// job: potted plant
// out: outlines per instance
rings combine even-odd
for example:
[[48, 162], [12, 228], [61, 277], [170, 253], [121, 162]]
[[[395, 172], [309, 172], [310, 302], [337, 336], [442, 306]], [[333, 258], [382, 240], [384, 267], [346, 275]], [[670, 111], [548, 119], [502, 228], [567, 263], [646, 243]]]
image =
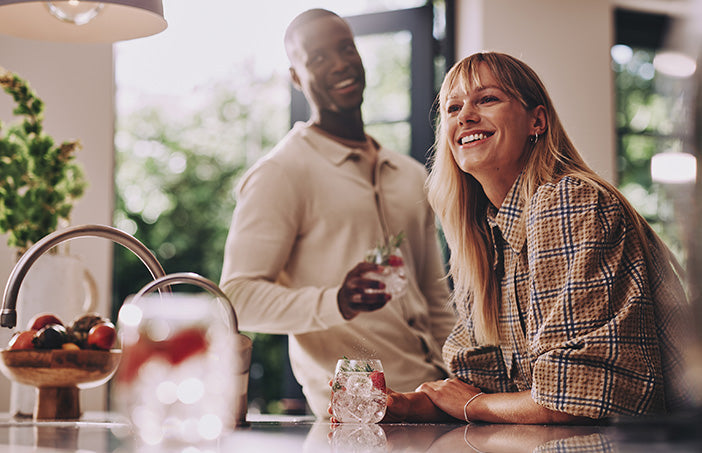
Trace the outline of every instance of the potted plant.
[[23, 78], [0, 67], [0, 85], [6, 93], [10, 94], [16, 103], [13, 113], [23, 119], [16, 124], [5, 125], [0, 121], [0, 233], [9, 235], [7, 245], [17, 248], [20, 255], [30, 246], [46, 235], [56, 230], [61, 220], [68, 221], [74, 202], [83, 194], [86, 184], [82, 168], [74, 161], [75, 153], [81, 147], [78, 141], [63, 142], [59, 146], [42, 129], [44, 104]]
[[[0, 234], [8, 233], [8, 246], [17, 248], [17, 259], [34, 243], [58, 229], [59, 223], [67, 223], [75, 201], [83, 194], [86, 184], [82, 168], [74, 161], [75, 153], [80, 147], [79, 141], [62, 142], [59, 146], [42, 129], [44, 104], [24, 79], [0, 67], [0, 87], [12, 97], [17, 105], [12, 112], [21, 120], [7, 126], [0, 121]], [[66, 317], [76, 315], [83, 300], [79, 295], [85, 293], [86, 303], [94, 304], [97, 292], [94, 281], [78, 257], [57, 253], [57, 249], [53, 249], [51, 255], [36, 263], [26, 276], [19, 297], [23, 301], [17, 304], [18, 324], [20, 330], [35, 313], [50, 311]], [[9, 412], [18, 417], [32, 417], [35, 397], [33, 388], [12, 381]], [[82, 291], [84, 281], [88, 282], [90, 291]]]

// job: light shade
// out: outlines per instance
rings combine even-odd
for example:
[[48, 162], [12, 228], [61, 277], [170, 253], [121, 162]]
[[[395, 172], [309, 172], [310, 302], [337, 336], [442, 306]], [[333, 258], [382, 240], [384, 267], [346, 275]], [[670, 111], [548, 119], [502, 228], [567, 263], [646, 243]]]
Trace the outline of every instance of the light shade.
[[654, 155], [651, 160], [651, 177], [654, 182], [669, 184], [690, 184], [696, 181], [697, 160], [695, 156], [691, 154], [682, 152], [665, 152]]
[[[159, 33], [167, 27], [167, 23], [163, 16], [162, 0], [106, 0], [81, 2], [105, 5], [97, 16], [87, 23], [78, 25], [60, 20], [50, 13], [46, 1], [28, 0], [0, 0], [0, 33], [27, 39], [68, 42], [107, 43], [143, 37]], [[67, 2], [59, 0], [52, 3], [58, 4]]]

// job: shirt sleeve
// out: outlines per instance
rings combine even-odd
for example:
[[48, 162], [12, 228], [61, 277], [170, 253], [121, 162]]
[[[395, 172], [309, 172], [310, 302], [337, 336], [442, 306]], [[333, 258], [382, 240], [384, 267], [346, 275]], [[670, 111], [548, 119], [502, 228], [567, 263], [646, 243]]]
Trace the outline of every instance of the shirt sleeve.
[[277, 281], [288, 259], [298, 233], [298, 226], [305, 198], [298, 187], [294, 186], [282, 168], [274, 162], [265, 159], [253, 167], [243, 179], [239, 188], [237, 204], [227, 239], [225, 248], [221, 287], [235, 306], [242, 330], [279, 334], [295, 334], [325, 329], [344, 322], [338, 309], [336, 297], [339, 287], [313, 287], [289, 288]]
[[529, 308], [526, 323], [527, 340], [535, 357], [532, 378], [532, 396], [536, 402], [546, 407], [571, 414], [599, 418], [617, 414], [631, 415], [661, 412], [664, 404], [663, 386], [652, 299], [650, 295], [646, 265], [641, 244], [617, 199], [604, 190], [571, 178], [565, 178], [556, 185], [542, 186], [530, 204], [527, 225], [527, 241], [530, 282]]
[[502, 353], [502, 349], [498, 346], [480, 346], [474, 338], [472, 319], [469, 315], [470, 309], [470, 302], [457, 305], [458, 318], [442, 349], [443, 358], [451, 373], [468, 383], [488, 392], [512, 392], [518, 390], [509, 375]]

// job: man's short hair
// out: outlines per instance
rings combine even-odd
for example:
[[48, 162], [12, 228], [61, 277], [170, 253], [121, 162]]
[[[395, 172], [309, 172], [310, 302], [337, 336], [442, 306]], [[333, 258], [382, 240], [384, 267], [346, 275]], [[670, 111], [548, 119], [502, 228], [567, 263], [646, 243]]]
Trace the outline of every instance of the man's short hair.
[[286, 52], [290, 61], [292, 62], [292, 48], [293, 38], [296, 32], [302, 27], [317, 19], [325, 17], [339, 17], [336, 13], [322, 8], [313, 8], [305, 11], [296, 16], [290, 23], [287, 28], [284, 37], [284, 43]]

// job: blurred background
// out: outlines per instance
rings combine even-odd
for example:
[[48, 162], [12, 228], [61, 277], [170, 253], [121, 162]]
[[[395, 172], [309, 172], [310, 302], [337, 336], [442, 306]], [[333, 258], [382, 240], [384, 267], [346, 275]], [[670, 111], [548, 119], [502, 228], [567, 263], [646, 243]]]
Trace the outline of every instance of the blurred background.
[[[80, 138], [85, 148], [79, 154], [90, 183], [72, 218], [72, 223], [109, 223], [135, 236], [154, 251], [166, 272], [192, 271], [219, 282], [224, 242], [235, 203], [235, 188], [242, 173], [284, 136], [293, 122], [307, 120], [305, 100], [290, 86], [287, 60], [282, 43], [285, 27], [294, 16], [311, 7], [324, 7], [350, 19], [369, 81], [362, 110], [370, 133], [389, 147], [425, 162], [433, 139], [433, 100], [444, 73], [457, 60], [477, 50], [501, 50], [523, 59], [541, 75], [576, 146], [596, 171], [616, 184], [668, 243], [685, 267], [696, 269], [695, 151], [699, 138], [697, 45], [701, 40], [700, 1], [668, 0], [530, 0], [422, 0], [296, 1], [166, 0], [163, 7], [169, 28], [154, 36], [108, 45], [41, 43], [0, 35], [0, 65], [27, 78], [47, 103], [46, 128], [61, 137]], [[265, 413], [305, 413], [304, 401], [287, 363], [287, 340], [282, 336], [246, 333], [255, 339], [249, 389], [249, 410]], [[137, 257], [122, 247], [88, 241], [73, 248], [90, 263], [99, 281], [103, 309], [115, 318], [124, 299], [147, 283], [150, 277]], [[15, 261], [11, 250], [0, 248], [2, 282]], [[0, 99], [0, 119], [10, 118], [8, 99]], [[98, 408], [105, 400], [97, 388], [92, 402]]]

